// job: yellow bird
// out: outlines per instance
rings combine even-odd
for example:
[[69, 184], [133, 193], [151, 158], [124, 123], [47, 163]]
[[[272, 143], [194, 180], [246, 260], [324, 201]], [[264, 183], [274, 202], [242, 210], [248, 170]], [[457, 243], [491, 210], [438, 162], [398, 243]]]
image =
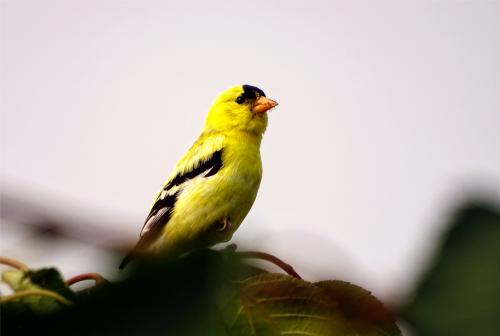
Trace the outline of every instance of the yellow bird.
[[177, 164], [162, 188], [158, 193], [144, 224], [136, 247], [125, 258], [120, 265], [120, 270], [129, 262], [134, 255], [149, 252], [162, 252], [170, 255], [179, 254], [229, 240], [246, 216], [255, 200], [262, 176], [262, 166], [260, 152], [260, 144], [268, 122], [267, 111], [278, 105], [276, 101], [269, 99], [261, 89], [250, 85], [239, 85], [226, 90], [218, 96], [209, 111], [202, 133], [185, 155]]

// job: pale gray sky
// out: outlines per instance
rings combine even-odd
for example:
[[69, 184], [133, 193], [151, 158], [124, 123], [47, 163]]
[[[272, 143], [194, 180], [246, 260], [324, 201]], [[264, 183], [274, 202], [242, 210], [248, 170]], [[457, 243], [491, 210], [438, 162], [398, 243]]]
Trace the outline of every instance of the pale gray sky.
[[[93, 210], [88, 217], [115, 219], [123, 233], [117, 240], [135, 240], [154, 195], [178, 159], [197, 137], [210, 104], [218, 93], [231, 85], [248, 83], [259, 87], [281, 104], [273, 113], [262, 145], [264, 178], [255, 206], [234, 238], [245, 246], [277, 253], [310, 279], [330, 277], [351, 280], [387, 298], [404, 293], [440, 231], [440, 220], [473, 185], [497, 194], [500, 189], [500, 2], [488, 1], [133, 1], [1, 0], [0, 6], [1, 181], [5, 190], [24, 190], [48, 204], [60, 200], [66, 205]], [[89, 265], [99, 262], [98, 254], [88, 253], [45, 262], [58, 264], [63, 270], [81, 262]], [[11, 245], [7, 252], [16, 253]]]

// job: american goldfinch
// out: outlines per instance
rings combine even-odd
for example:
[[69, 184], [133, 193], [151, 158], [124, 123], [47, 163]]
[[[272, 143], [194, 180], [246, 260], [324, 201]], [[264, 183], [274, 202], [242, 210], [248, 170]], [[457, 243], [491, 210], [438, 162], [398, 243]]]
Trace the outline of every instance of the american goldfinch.
[[260, 144], [268, 122], [267, 111], [279, 104], [276, 101], [269, 99], [261, 89], [250, 85], [239, 85], [226, 90], [218, 96], [209, 111], [201, 135], [178, 163], [157, 195], [144, 224], [137, 245], [121, 264], [121, 270], [135, 254], [149, 252], [160, 252], [168, 254], [180, 254], [198, 248], [211, 246], [230, 239], [249, 211], [256, 197], [261, 180], [262, 170], [260, 151]]

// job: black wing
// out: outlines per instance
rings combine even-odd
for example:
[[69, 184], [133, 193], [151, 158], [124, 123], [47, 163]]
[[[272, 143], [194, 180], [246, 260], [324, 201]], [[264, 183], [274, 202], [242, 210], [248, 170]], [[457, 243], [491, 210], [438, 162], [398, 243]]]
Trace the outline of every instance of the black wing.
[[123, 269], [134, 257], [137, 252], [144, 251], [145, 247], [152, 243], [161, 233], [162, 229], [170, 219], [171, 213], [177, 197], [177, 192], [173, 195], [165, 195], [163, 199], [158, 198], [146, 220], [141, 232], [140, 239], [134, 248], [124, 259], [121, 263], [118, 269]]
[[178, 192], [173, 195], [169, 195], [170, 189], [175, 186], [179, 186], [189, 180], [199, 176], [208, 177], [215, 175], [222, 167], [222, 149], [215, 152], [207, 159], [200, 164], [193, 166], [193, 169], [182, 174], [177, 175], [165, 186], [155, 202], [146, 220], [141, 233], [141, 238], [145, 236], [149, 236], [151, 231], [155, 233], [159, 231], [167, 224], [176, 200]]
[[167, 184], [160, 193], [144, 223], [141, 233], [139, 241], [133, 251], [127, 255], [118, 268], [123, 269], [134, 256], [135, 251], [142, 251], [159, 237], [163, 229], [167, 224], [170, 219], [179, 191], [173, 194], [169, 194], [170, 189], [175, 186], [179, 186], [189, 180], [199, 176], [208, 177], [215, 175], [223, 166], [222, 157], [223, 150], [221, 149], [212, 154], [209, 158], [197, 165], [194, 165], [192, 170], [177, 175]]
[[222, 154], [223, 150], [221, 149], [212, 154], [211, 156], [200, 164], [194, 166], [192, 170], [176, 176], [165, 186], [164, 190], [169, 190], [171, 187], [180, 185], [187, 181], [200, 175], [207, 172], [204, 177], [208, 177], [213, 175], [217, 173], [222, 167]]

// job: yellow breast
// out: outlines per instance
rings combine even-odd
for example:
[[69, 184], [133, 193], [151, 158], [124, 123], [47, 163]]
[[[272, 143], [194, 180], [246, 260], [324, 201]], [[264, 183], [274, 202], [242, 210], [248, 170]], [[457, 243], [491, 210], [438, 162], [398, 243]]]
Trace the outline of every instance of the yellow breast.
[[[190, 181], [180, 190], [170, 219], [164, 230], [161, 240], [156, 244], [158, 248], [172, 250], [193, 248], [193, 246], [184, 247], [183, 245], [195, 243], [202, 246], [208, 246], [230, 239], [233, 233], [239, 226], [249, 211], [255, 200], [262, 176], [262, 166], [260, 154], [260, 137], [242, 132], [224, 134], [222, 139], [220, 133], [216, 138], [206, 137], [197, 141], [199, 148], [193, 148], [189, 151], [195, 150], [200, 153], [222, 149], [222, 157], [223, 167], [214, 175], [209, 177], [199, 176]], [[229, 218], [232, 225], [231, 230], [220, 232], [216, 230], [223, 218]]]

